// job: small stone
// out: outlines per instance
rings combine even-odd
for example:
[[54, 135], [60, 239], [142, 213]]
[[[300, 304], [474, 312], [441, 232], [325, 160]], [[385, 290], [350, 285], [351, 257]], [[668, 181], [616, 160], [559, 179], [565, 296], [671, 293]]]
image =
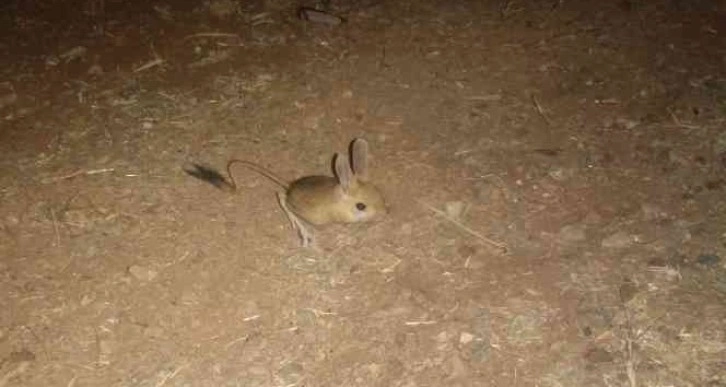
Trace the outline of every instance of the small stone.
[[451, 348], [452, 344], [450, 340], [450, 336], [448, 332], [444, 331], [442, 331], [435, 337], [436, 343], [436, 348], [437, 350], [442, 352], [449, 351]]
[[567, 225], [561, 228], [559, 234], [560, 240], [564, 242], [580, 242], [586, 240], [586, 228], [584, 224], [574, 224], [570, 225]]
[[553, 168], [548, 171], [548, 175], [557, 181], [563, 181], [565, 178], [565, 174], [563, 169], [558, 167], [557, 168]]
[[381, 364], [375, 363], [371, 363], [365, 366], [368, 370], [368, 371], [374, 380], [380, 377], [382, 373], [383, 369], [383, 365]]
[[656, 220], [666, 218], [668, 215], [657, 206], [650, 204], [645, 203], [641, 207], [641, 211], [645, 220]]
[[472, 342], [473, 341], [475, 337], [473, 334], [466, 332], [462, 332], [460, 335], [459, 342], [460, 344], [465, 345]]
[[301, 379], [304, 370], [303, 366], [299, 363], [295, 362], [289, 362], [281, 367], [279, 371], [279, 375], [283, 381], [287, 384], [297, 384]]
[[720, 257], [718, 255], [712, 254], [702, 254], [698, 256], [697, 261], [698, 264], [708, 267], [714, 267], [718, 265], [720, 261]]
[[179, 302], [183, 305], [195, 305], [199, 303], [199, 298], [196, 293], [192, 290], [191, 289], [187, 289], [182, 292], [182, 293], [179, 298]]
[[449, 337], [447, 332], [445, 331], [441, 331], [436, 337], [437, 342], [442, 343], [448, 341]]
[[159, 274], [155, 271], [142, 266], [137, 265], [133, 265], [128, 268], [128, 273], [138, 280], [145, 281], [151, 281]]
[[619, 231], [605, 238], [601, 242], [601, 246], [605, 248], [624, 248], [629, 246], [633, 244], [634, 240], [633, 236], [629, 234], [622, 231]]
[[632, 129], [639, 125], [639, 122], [634, 120], [623, 118], [616, 118], [615, 123], [624, 128], [628, 130]]
[[12, 215], [8, 215], [6, 218], [6, 220], [7, 224], [12, 225], [16, 225], [20, 223], [20, 221], [18, 217]]
[[83, 295], [80, 301], [81, 306], [85, 306], [84, 307], [90, 304], [94, 300], [91, 296], [87, 295]]
[[87, 74], [90, 75], [95, 76], [99, 76], [103, 75], [104, 72], [102, 66], [98, 64], [94, 64], [87, 70]]

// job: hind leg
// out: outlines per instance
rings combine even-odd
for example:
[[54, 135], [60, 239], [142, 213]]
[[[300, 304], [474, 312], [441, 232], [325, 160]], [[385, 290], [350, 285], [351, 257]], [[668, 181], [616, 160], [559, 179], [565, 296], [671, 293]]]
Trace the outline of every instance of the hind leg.
[[278, 201], [281, 207], [285, 213], [291, 225], [297, 232], [301, 240], [302, 247], [308, 247], [313, 241], [313, 234], [308, 225], [293, 212], [288, 208], [286, 201], [286, 197], [285, 193], [279, 192], [277, 194]]

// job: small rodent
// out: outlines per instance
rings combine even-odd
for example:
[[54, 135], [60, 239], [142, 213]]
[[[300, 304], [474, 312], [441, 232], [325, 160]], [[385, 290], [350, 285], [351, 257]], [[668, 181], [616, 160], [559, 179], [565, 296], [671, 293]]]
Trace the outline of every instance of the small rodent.
[[363, 139], [353, 139], [350, 145], [350, 163], [345, 155], [336, 153], [334, 157], [334, 168], [335, 176], [306, 176], [287, 184], [274, 173], [253, 162], [237, 159], [230, 160], [227, 165], [228, 180], [213, 169], [192, 163], [192, 168], [184, 168], [187, 173], [219, 188], [233, 192], [238, 189], [230, 168], [236, 164], [241, 164], [269, 179], [281, 187], [285, 191], [277, 193], [279, 204], [286, 214], [293, 228], [297, 230], [304, 248], [312, 244], [313, 234], [308, 225], [318, 226], [333, 223], [350, 223], [370, 221], [379, 217], [387, 212], [385, 202], [379, 190], [367, 180], [368, 143]]

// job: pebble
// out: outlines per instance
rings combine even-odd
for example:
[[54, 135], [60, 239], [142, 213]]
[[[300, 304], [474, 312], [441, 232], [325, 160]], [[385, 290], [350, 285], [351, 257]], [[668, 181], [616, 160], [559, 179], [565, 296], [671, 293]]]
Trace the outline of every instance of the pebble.
[[94, 298], [86, 294], [87, 295], [83, 295], [80, 301], [81, 306], [87, 306], [94, 301]]
[[641, 211], [645, 220], [656, 220], [663, 219], [667, 218], [668, 214], [658, 207], [658, 206], [646, 203], [641, 206]]
[[473, 341], [475, 337], [473, 334], [466, 332], [462, 332], [460, 335], [459, 339], [459, 343], [463, 345], [465, 345]]

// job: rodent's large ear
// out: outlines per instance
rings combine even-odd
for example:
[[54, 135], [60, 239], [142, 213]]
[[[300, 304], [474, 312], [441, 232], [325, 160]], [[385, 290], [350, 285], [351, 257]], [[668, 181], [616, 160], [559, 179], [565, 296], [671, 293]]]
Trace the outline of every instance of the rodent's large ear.
[[349, 193], [353, 178], [351, 169], [345, 156], [340, 154], [335, 154], [334, 166], [335, 172], [338, 182], [342, 189], [345, 194]]
[[354, 140], [351, 144], [351, 149], [352, 169], [357, 179], [364, 181], [367, 179], [368, 169], [367, 165], [368, 155], [368, 150], [369, 146], [366, 140], [358, 138]]

